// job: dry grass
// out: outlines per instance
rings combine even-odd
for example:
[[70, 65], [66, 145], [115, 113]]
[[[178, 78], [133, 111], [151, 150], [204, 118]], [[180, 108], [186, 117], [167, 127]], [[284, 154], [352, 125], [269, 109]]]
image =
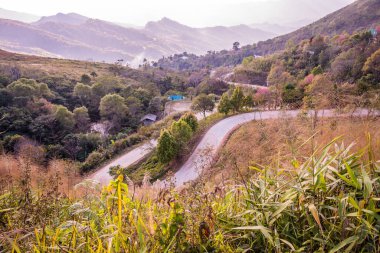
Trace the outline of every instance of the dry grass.
[[27, 55], [12, 53], [0, 50], [0, 66], [16, 66], [20, 68], [24, 72], [29, 73], [35, 72], [40, 73], [42, 69], [42, 71], [50, 76], [64, 76], [72, 78], [79, 80], [81, 76], [85, 73], [90, 74], [93, 70], [100, 76], [109, 75], [113, 75], [109, 68], [113, 65], [104, 63], [62, 59], [43, 57]]
[[73, 187], [82, 180], [77, 167], [73, 162], [62, 160], [51, 160], [47, 166], [41, 165], [28, 159], [21, 157], [16, 158], [15, 156], [9, 155], [0, 155], [0, 192], [3, 192], [22, 182], [25, 177], [25, 174], [29, 172], [31, 176], [31, 185], [33, 189], [43, 191], [49, 188], [55, 183], [60, 193], [71, 195], [73, 191]]
[[318, 146], [325, 145], [334, 138], [338, 136], [342, 136], [341, 142], [347, 145], [354, 143], [356, 144], [352, 151], [357, 151], [358, 147], [363, 147], [367, 145], [367, 138], [369, 133], [371, 136], [373, 148], [376, 151], [380, 150], [380, 121], [372, 119], [346, 118], [330, 119], [320, 118], [315, 129], [313, 130], [311, 121], [306, 119], [296, 118], [298, 119], [283, 119], [263, 121], [254, 121], [244, 125], [235, 132], [231, 136], [221, 151], [218, 160], [210, 171], [209, 175], [211, 184], [219, 183], [225, 180], [244, 177], [255, 172], [247, 168], [250, 166], [269, 165], [280, 167], [287, 166], [294, 159], [301, 161], [306, 157], [311, 155], [313, 149]]

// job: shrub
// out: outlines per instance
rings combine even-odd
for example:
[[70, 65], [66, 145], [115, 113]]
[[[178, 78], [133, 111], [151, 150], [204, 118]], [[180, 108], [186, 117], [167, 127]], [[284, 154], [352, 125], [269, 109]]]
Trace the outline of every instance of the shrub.
[[[122, 174], [100, 193], [87, 194], [85, 200], [78, 198], [68, 198], [55, 195], [34, 193], [17, 188], [0, 196], [0, 205], [2, 212], [0, 225], [7, 238], [0, 237], [3, 252], [18, 252], [41, 251], [58, 246], [68, 251], [77, 252], [105, 251], [118, 252], [313, 252], [379, 252], [379, 226], [380, 218], [378, 214], [380, 167], [370, 147], [357, 153], [350, 152], [350, 147], [330, 144], [311, 155], [304, 163], [291, 159], [286, 167], [250, 167], [257, 174], [250, 179], [242, 178], [236, 183], [207, 192], [200, 182], [179, 194], [175, 191], [165, 190], [153, 196], [147, 194], [149, 189], [144, 192], [144, 197], [135, 197], [135, 190], [131, 194]], [[153, 158], [146, 166], [158, 163]], [[101, 157], [101, 154], [94, 153], [92, 157]], [[83, 182], [81, 186], [87, 186], [89, 182]], [[363, 158], [364, 151], [368, 154], [367, 158]], [[34, 231], [32, 236], [29, 231]]]
[[178, 145], [174, 138], [169, 131], [165, 130], [163, 130], [158, 140], [157, 150], [157, 154], [159, 158], [160, 162], [165, 163], [163, 164], [170, 162], [178, 153]]
[[17, 145], [25, 139], [23, 136], [16, 134], [14, 135], [9, 135], [4, 138], [4, 142], [3, 143], [4, 149], [8, 152], [16, 152], [17, 146]]
[[194, 133], [197, 130], [198, 126], [198, 121], [194, 114], [190, 113], [187, 113], [180, 118], [187, 123], [191, 128]]
[[82, 173], [87, 172], [95, 168], [101, 164], [105, 159], [105, 155], [97, 151], [95, 151], [90, 154], [82, 165], [80, 169]]

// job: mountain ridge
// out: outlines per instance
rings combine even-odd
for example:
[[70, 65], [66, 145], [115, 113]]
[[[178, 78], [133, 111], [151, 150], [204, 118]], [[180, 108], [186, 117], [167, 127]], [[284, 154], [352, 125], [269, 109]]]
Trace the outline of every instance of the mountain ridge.
[[[141, 29], [127, 27], [103, 20], [90, 18], [74, 13], [59, 13], [52, 16], [43, 17], [39, 20], [30, 24], [17, 21], [6, 21], [0, 18], [0, 28], [7, 31], [0, 34], [0, 47], [6, 50], [22, 53], [31, 53], [40, 54], [72, 59], [85, 60], [92, 59], [96, 61], [114, 62], [120, 59], [130, 63], [137, 60], [142, 62], [143, 58], [156, 59], [172, 54], [186, 52], [201, 54], [205, 53], [209, 50], [220, 50], [232, 47], [232, 43], [239, 40], [248, 43], [265, 39], [275, 36], [275, 34], [246, 26], [193, 28], [165, 17], [158, 21], [150, 21]], [[29, 39], [23, 38], [22, 33], [27, 33]]]

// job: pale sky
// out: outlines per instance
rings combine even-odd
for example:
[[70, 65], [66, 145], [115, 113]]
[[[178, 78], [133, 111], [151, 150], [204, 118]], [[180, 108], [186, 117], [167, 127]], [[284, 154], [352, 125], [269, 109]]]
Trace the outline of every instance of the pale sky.
[[146, 22], [158, 20], [165, 16], [190, 26], [199, 27], [221, 25], [228, 25], [247, 24], [265, 22], [277, 23], [282, 22], [292, 22], [307, 19], [317, 19], [354, 1], [355, 0], [0, 0], [0, 8], [28, 13], [43, 16], [53, 15], [59, 12], [67, 13], [73, 12], [90, 17], [111, 21], [132, 24], [141, 26], [146, 24]]

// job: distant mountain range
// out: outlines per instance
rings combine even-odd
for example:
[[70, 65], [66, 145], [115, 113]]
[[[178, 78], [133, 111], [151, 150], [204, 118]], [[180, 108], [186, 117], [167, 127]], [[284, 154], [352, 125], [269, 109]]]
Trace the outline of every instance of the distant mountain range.
[[[318, 16], [353, 0], [336, 0], [332, 3], [326, 3], [322, 2], [317, 5], [313, 4], [313, 0], [283, 0], [275, 3], [271, 1], [260, 3], [255, 2], [243, 4], [239, 7], [247, 7], [238, 12], [245, 15], [252, 9], [251, 16], [261, 10], [276, 16], [278, 21], [287, 13], [296, 13], [294, 9], [300, 9], [300, 20], [295, 22], [267, 23], [231, 26], [232, 27], [221, 26], [198, 28], [193, 28], [179, 23], [170, 19], [166, 18], [153, 22], [149, 22], [143, 27], [139, 27], [90, 18], [74, 13], [65, 14], [61, 13], [52, 16], [40, 17], [23, 13], [0, 9], [0, 48], [9, 51], [45, 56], [84, 60], [112, 62], [122, 59], [134, 66], [142, 63], [143, 59], [156, 60], [168, 55], [180, 54], [184, 52], [200, 55], [205, 54], [210, 51], [218, 51], [232, 48], [232, 44], [237, 40], [242, 45], [248, 45], [273, 38], [279, 35], [288, 33], [311, 22]], [[294, 1], [298, 7], [289, 10], [290, 1]], [[307, 11], [311, 12], [309, 18], [304, 18]], [[237, 11], [232, 8], [231, 12]]]
[[[380, 26], [380, 0], [358, 0], [341, 9], [326, 16], [321, 19], [290, 33], [270, 39], [265, 41], [261, 41], [253, 45], [247, 45], [240, 48], [240, 50], [225, 50], [209, 54], [199, 56], [193, 55], [187, 55], [185, 59], [182, 55], [177, 55], [158, 60], [158, 65], [163, 68], [167, 69], [186, 70], [201, 69], [207, 66], [215, 67], [226, 66], [231, 66], [240, 64], [245, 57], [256, 55], [262, 56], [271, 54], [285, 49], [287, 41], [292, 41], [297, 44], [304, 40], [309, 40], [318, 35], [325, 36], [332, 36], [341, 34], [345, 32], [352, 33], [359, 31], [375, 28]], [[287, 29], [287, 27], [277, 26], [279, 30]], [[272, 24], [265, 24], [268, 28]]]
[[41, 18], [41, 17], [35, 15], [19, 12], [8, 10], [1, 8], [0, 9], [0, 18], [5, 19], [10, 19], [28, 23], [34, 22]]
[[[144, 58], [155, 60], [172, 54], [186, 52], [198, 54], [203, 54], [210, 50], [231, 49], [233, 42], [238, 41], [242, 44], [248, 44], [273, 37], [277, 34], [245, 25], [226, 27], [222, 26], [202, 28], [194, 28], [183, 25], [167, 18], [162, 19], [156, 22], [149, 22], [141, 29], [128, 27], [101, 20], [88, 18], [74, 13], [65, 14], [59, 13], [53, 16], [43, 17], [33, 23], [28, 23], [10, 19], [0, 19], [0, 48], [11, 51], [46, 56], [58, 57], [82, 60], [89, 60], [111, 62], [122, 59], [133, 64], [141, 63]], [[21, 16], [25, 21], [27, 16]], [[21, 17], [18, 13], [17, 18]]]

